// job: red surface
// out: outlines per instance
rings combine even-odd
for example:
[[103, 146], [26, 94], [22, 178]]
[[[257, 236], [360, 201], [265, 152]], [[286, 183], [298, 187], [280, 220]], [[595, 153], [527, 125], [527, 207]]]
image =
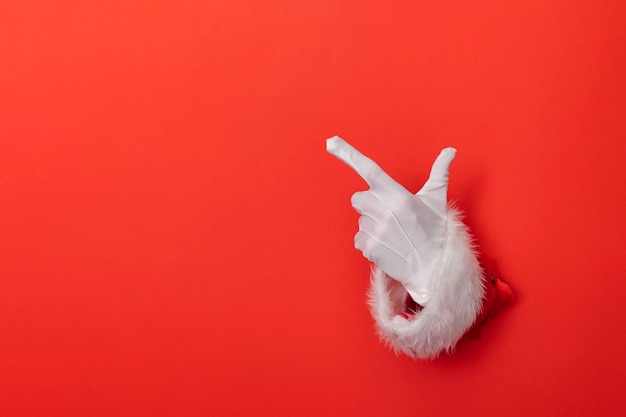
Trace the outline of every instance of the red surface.
[[[442, 416], [625, 415], [626, 292], [625, 221], [626, 2], [618, 1], [248, 1], [67, 2], [55, 0], [2, 2], [0, 15], [0, 416]], [[459, 149], [452, 171], [451, 195], [465, 211], [483, 251], [496, 258], [505, 278], [516, 291], [516, 304], [488, 324], [481, 338], [461, 345], [455, 355], [426, 363], [395, 356], [378, 342], [364, 301], [369, 265], [351, 245], [357, 217], [349, 205], [350, 194], [366, 187], [354, 173], [324, 152], [324, 138], [340, 133], [412, 190], [421, 185], [439, 148], [450, 145]]]

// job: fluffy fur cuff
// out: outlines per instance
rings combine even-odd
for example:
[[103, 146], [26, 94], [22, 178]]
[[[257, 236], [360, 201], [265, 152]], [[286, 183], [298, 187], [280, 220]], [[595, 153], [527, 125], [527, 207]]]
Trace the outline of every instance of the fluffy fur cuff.
[[447, 240], [440, 267], [433, 278], [431, 299], [425, 307], [415, 314], [411, 315], [402, 314], [407, 310], [407, 292], [401, 284], [390, 278], [379, 268], [374, 267], [372, 271], [372, 279], [369, 295], [370, 308], [380, 336], [397, 352], [402, 352], [414, 358], [436, 358], [442, 351], [451, 352], [457, 343], [472, 325], [480, 312], [485, 293], [483, 273], [474, 248], [471, 234], [463, 223], [457, 210], [450, 207], [447, 220]]

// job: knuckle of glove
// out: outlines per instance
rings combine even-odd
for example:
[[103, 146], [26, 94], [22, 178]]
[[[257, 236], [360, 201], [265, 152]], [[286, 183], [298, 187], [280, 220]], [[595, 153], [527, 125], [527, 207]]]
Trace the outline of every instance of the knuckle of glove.
[[354, 209], [360, 214], [362, 214], [363, 210], [366, 205], [364, 202], [365, 196], [366, 191], [361, 191], [353, 194], [351, 198], [351, 204]]
[[375, 263], [375, 258], [372, 252], [372, 243], [376, 244], [368, 237], [366, 233], [360, 231], [355, 234], [354, 240], [356, 249], [362, 252], [363, 256], [370, 261]]

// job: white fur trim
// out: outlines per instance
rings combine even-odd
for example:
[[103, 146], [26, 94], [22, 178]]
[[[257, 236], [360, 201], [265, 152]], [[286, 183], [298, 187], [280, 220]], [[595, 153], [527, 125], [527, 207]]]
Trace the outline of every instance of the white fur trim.
[[407, 292], [402, 285], [387, 276], [383, 271], [376, 267], [372, 268], [372, 279], [369, 295], [370, 310], [376, 322], [378, 333], [396, 352], [402, 352], [412, 357], [425, 359], [437, 357], [442, 351], [451, 352], [456, 344], [475, 321], [480, 311], [485, 293], [483, 271], [478, 261], [471, 234], [461, 220], [460, 212], [450, 207], [447, 219], [447, 240], [437, 277], [433, 277], [431, 299], [423, 309], [410, 318], [406, 318], [400, 314], [404, 310]]

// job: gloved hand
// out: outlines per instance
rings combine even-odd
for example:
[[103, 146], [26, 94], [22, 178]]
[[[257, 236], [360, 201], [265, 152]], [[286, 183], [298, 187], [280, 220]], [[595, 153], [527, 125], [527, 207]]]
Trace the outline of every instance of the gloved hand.
[[423, 306], [427, 304], [431, 296], [431, 281], [437, 278], [446, 243], [446, 226], [448, 210], [447, 195], [449, 167], [457, 151], [453, 148], [444, 148], [433, 164], [429, 178], [419, 192], [412, 194], [388, 175], [373, 161], [362, 154], [338, 136], [327, 139], [327, 151], [354, 169], [370, 186], [370, 190], [355, 193], [352, 197], [352, 205], [361, 216], [359, 220], [359, 230], [355, 236], [355, 247], [361, 251], [366, 258], [377, 265], [390, 277], [398, 281], [403, 285], [414, 301]]

